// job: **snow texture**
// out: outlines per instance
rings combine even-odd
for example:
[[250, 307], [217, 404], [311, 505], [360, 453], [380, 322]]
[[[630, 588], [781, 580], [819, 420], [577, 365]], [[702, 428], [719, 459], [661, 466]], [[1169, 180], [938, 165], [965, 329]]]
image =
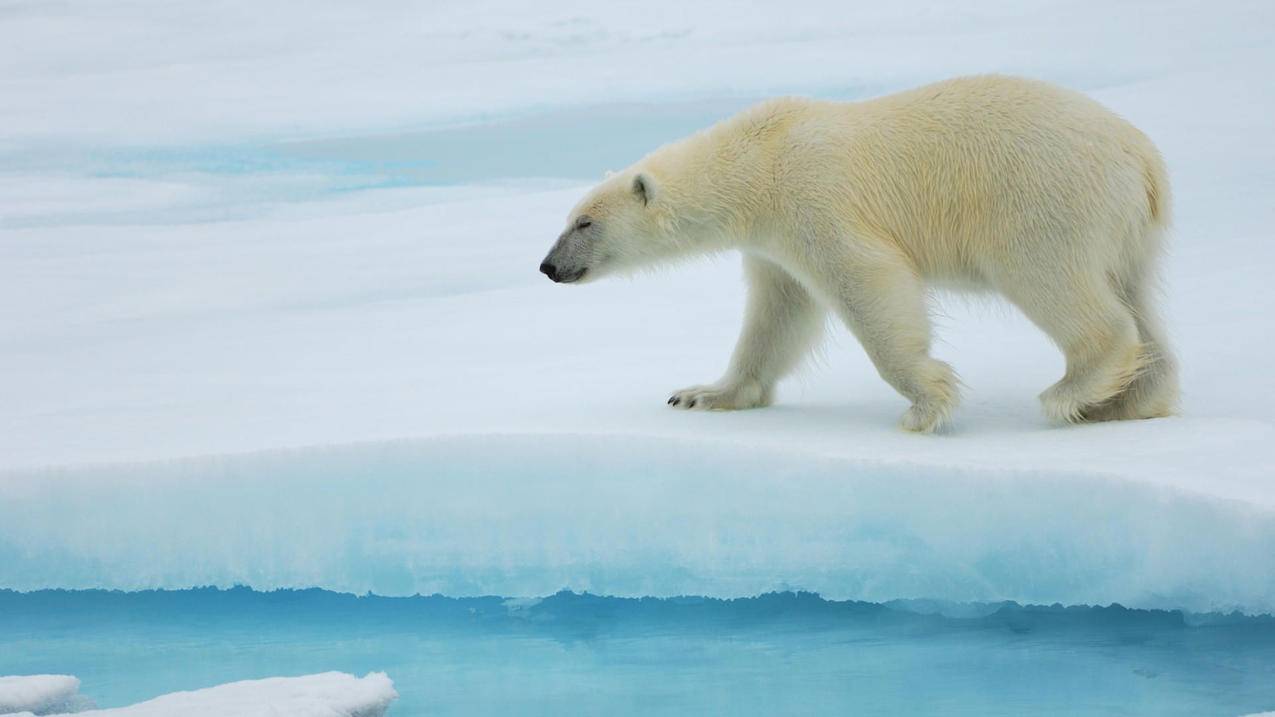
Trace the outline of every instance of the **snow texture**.
[[[331, 589], [541, 595], [567, 586], [627, 594], [747, 595], [786, 584], [839, 597], [1108, 602], [1150, 606], [1273, 608], [1275, 479], [1273, 243], [1274, 4], [1262, 1], [783, 3], [741, 11], [730, 3], [516, 3], [315, 3], [302, 14], [248, 2], [12, 5], [0, 25], [0, 587], [323, 586]], [[1034, 396], [1062, 374], [1062, 357], [1025, 318], [993, 301], [943, 301], [936, 354], [956, 367], [969, 389], [951, 434], [918, 438], [893, 427], [906, 403], [879, 379], [852, 337], [838, 329], [818, 366], [782, 384], [775, 407], [730, 415], [671, 411], [663, 403], [671, 389], [715, 378], [725, 366], [742, 313], [740, 269], [732, 257], [585, 287], [552, 286], [535, 268], [589, 181], [756, 99], [781, 93], [857, 99], [966, 72], [1030, 74], [1090, 93], [1146, 131], [1164, 151], [1175, 184], [1176, 222], [1166, 276], [1168, 322], [1184, 368], [1181, 418], [1059, 428], [1043, 419]]]
[[0, 715], [21, 714], [44, 715], [75, 711], [92, 706], [88, 700], [77, 693], [81, 682], [76, 678], [68, 675], [25, 675], [21, 676], [0, 676]]

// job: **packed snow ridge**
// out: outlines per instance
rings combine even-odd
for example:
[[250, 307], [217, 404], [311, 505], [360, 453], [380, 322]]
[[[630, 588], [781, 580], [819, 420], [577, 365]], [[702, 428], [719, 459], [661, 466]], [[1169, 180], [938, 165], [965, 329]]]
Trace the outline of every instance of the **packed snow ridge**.
[[82, 711], [75, 704], [79, 682], [75, 677], [49, 675], [18, 677], [0, 677], [0, 715], [51, 715], [75, 713], [83, 717], [172, 717], [177, 714], [186, 717], [381, 717], [398, 696], [390, 679], [383, 673], [370, 673], [361, 679], [338, 671], [297, 677], [281, 677], [235, 682], [204, 689], [173, 693], [127, 707]]

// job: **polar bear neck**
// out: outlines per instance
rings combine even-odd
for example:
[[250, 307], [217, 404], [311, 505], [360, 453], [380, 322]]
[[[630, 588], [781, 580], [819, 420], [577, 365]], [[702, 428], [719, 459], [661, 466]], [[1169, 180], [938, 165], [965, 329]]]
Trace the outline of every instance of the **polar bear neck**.
[[650, 173], [658, 184], [663, 199], [654, 203], [665, 210], [671, 230], [694, 236], [693, 246], [708, 251], [747, 247], [765, 224], [774, 203], [773, 163], [776, 145], [783, 142], [797, 106], [808, 101], [785, 98], [759, 104], [686, 138], [659, 148], [635, 165], [637, 171]]

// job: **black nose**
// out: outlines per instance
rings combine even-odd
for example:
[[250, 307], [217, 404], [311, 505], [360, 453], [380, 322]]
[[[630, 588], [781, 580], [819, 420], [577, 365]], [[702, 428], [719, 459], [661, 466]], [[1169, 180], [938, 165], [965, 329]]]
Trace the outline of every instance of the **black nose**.
[[546, 275], [547, 277], [556, 282], [558, 279], [558, 275], [556, 267], [552, 264], [548, 262], [544, 262], [539, 266], [540, 271]]

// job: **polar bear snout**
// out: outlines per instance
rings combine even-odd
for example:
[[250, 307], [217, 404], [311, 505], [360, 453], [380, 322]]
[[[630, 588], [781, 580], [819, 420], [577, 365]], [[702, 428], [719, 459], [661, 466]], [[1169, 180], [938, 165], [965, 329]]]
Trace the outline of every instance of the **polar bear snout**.
[[541, 263], [539, 270], [556, 283], [570, 283], [580, 280], [590, 268], [590, 263], [593, 253], [593, 238], [590, 229], [592, 222], [586, 219], [582, 219], [560, 235], [554, 245]]
[[588, 270], [588, 266], [563, 248], [561, 239], [540, 264], [539, 270], [555, 283], [570, 283], [580, 280]]
[[555, 265], [546, 260], [542, 262], [539, 268], [547, 277], [556, 283], [570, 283], [579, 280], [586, 273], [587, 269], [582, 268], [577, 270], [564, 272], [559, 270]]

